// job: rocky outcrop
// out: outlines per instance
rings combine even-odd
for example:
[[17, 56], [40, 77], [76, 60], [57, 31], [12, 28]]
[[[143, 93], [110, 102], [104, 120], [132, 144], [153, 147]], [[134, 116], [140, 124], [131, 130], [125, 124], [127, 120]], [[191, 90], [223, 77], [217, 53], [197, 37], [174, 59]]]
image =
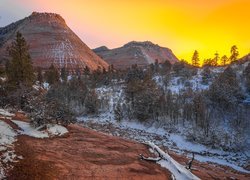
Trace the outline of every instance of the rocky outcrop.
[[157, 59], [159, 63], [163, 63], [167, 60], [172, 64], [178, 61], [178, 59], [177, 58], [169, 48], [162, 47], [153, 43], [148, 41], [143, 42], [139, 42], [133, 41], [126, 44], [122, 47], [114, 49], [111, 49], [111, 50], [104, 46], [94, 49], [93, 51], [110, 64], [113, 64], [115, 68], [122, 69], [124, 69], [131, 66], [131, 65], [136, 64], [139, 66], [145, 66], [155, 62]]
[[48, 68], [52, 63], [59, 68], [65, 67], [69, 69], [82, 68], [88, 66], [91, 70], [95, 70], [99, 66], [102, 68], [107, 68], [109, 65], [98, 56], [85, 44], [81, 40], [67, 25], [64, 19], [60, 15], [52, 13], [40, 13], [34, 12], [30, 16], [9, 25], [0, 29], [0, 63], [4, 64], [4, 60], [8, 59], [8, 55], [6, 49], [10, 44], [13, 40], [17, 31], [21, 32], [29, 45], [30, 49], [30, 54], [33, 61], [33, 66], [39, 66], [43, 68]]

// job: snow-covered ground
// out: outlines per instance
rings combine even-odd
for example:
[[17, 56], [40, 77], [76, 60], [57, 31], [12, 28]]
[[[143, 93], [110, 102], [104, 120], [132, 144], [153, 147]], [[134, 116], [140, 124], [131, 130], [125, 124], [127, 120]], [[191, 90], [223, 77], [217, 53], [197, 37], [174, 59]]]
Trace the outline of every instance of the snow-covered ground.
[[[16, 120], [12, 120], [12, 122], [16, 124], [21, 130], [16, 130], [14, 129], [4, 121], [0, 121], [0, 160], [1, 158], [0, 165], [0, 179], [4, 179], [6, 171], [13, 167], [9, 164], [12, 162], [16, 162], [24, 157], [18, 156], [16, 155], [14, 149], [14, 142], [17, 141], [17, 136], [21, 134], [26, 135], [37, 138], [47, 138], [53, 136], [61, 136], [68, 132], [68, 130], [64, 127], [60, 125], [56, 125], [50, 124], [45, 127], [35, 128], [30, 125], [30, 123]], [[0, 117], [4, 119], [8, 119], [11, 120], [14, 116], [15, 115], [11, 113], [6, 110], [2, 109], [0, 109]]]
[[195, 159], [202, 162], [210, 162], [228, 166], [242, 172], [250, 173], [250, 172], [241, 167], [248, 164], [250, 151], [248, 155], [241, 153], [227, 152], [222, 150], [214, 149], [209, 148], [203, 145], [197, 144], [190, 142], [185, 139], [180, 135], [168, 132], [164, 127], [154, 127], [154, 125], [147, 126], [137, 122], [125, 121], [120, 122], [120, 123], [113, 120], [113, 115], [108, 113], [109, 114], [104, 114], [98, 117], [81, 117], [77, 119], [83, 126], [115, 136], [119, 136], [124, 138], [141, 142], [151, 141], [157, 145], [162, 146], [175, 152], [179, 154], [188, 154], [188, 156], [191, 156], [191, 152], [195, 152]]
[[14, 116], [14, 114], [7, 111], [8, 110], [0, 109], [0, 115], [6, 117], [10, 117]]
[[[163, 146], [178, 153], [183, 154], [189, 153], [187, 154], [191, 156], [191, 152], [195, 152], [195, 159], [204, 162], [211, 162], [223, 165], [229, 166], [239, 171], [250, 173], [250, 172], [241, 167], [248, 165], [249, 161], [250, 151], [242, 153], [243, 152], [229, 152], [218, 149], [213, 149], [203, 145], [187, 141], [184, 137], [186, 137], [169, 131], [169, 128], [165, 127], [159, 127], [159, 123], [157, 124], [151, 124], [147, 125], [136, 122], [124, 120], [120, 122], [115, 121], [114, 114], [114, 109], [115, 105], [125, 103], [124, 95], [124, 91], [121, 85], [115, 85], [112, 87], [102, 87], [96, 89], [99, 99], [105, 99], [105, 109], [101, 108], [103, 113], [97, 117], [80, 117], [79, 121], [83, 123], [84, 126], [91, 128], [95, 130], [103, 132], [116, 136], [120, 136], [129, 139], [135, 140], [139, 142], [151, 141], [158, 145]], [[197, 75], [193, 76], [189, 81], [193, 81], [192, 86], [193, 90], [197, 90], [198, 86], [200, 91], [209, 88], [209, 85], [202, 85], [202, 75], [201, 77], [202, 70], [198, 70]], [[170, 83], [173, 85], [169, 86], [172, 93], [177, 93], [180, 91], [182, 84], [178, 84], [176, 78], [173, 78]], [[155, 76], [154, 79], [159, 86], [164, 87], [163, 79], [159, 76]], [[213, 68], [210, 70], [217, 74], [221, 73], [224, 69], [220, 67], [216, 68]], [[180, 128], [180, 132], [184, 131]]]
[[47, 130], [50, 136], [61, 136], [69, 132], [68, 131], [65, 127], [64, 127], [60, 125], [53, 124], [49, 124], [48, 126], [47, 124]]
[[[171, 91], [171, 93], [176, 94], [178, 94], [185, 91], [189, 88], [190, 88], [194, 91], [200, 91], [207, 90], [209, 87], [211, 83], [210, 81], [208, 84], [206, 84], [202, 83], [202, 75], [203, 69], [198, 69], [197, 74], [193, 76], [189, 79], [186, 79], [184, 82], [183, 79], [181, 76], [174, 76], [174, 74], [170, 75], [170, 81], [169, 81], [167, 86], [164, 85], [164, 80], [162, 76], [156, 76], [153, 78], [157, 84], [157, 85], [161, 87], [166, 91]], [[214, 68], [215, 69], [211, 69], [212, 72], [213, 70], [215, 74], [218, 74], [223, 71], [222, 69]]]
[[45, 129], [46, 130], [39, 130], [44, 128], [45, 127], [41, 127], [35, 128], [30, 125], [30, 123], [20, 121], [12, 120], [12, 121], [19, 126], [22, 130], [19, 131], [20, 134], [22, 134], [37, 138], [47, 138], [51, 136], [61, 136], [68, 132], [68, 130], [64, 127], [60, 125], [48, 124]]
[[6, 123], [2, 121], [0, 121], [0, 151], [2, 151], [6, 150], [8, 146], [12, 145], [12, 144], [15, 140], [16, 135], [17, 135], [15, 131], [13, 131], [11, 127]]

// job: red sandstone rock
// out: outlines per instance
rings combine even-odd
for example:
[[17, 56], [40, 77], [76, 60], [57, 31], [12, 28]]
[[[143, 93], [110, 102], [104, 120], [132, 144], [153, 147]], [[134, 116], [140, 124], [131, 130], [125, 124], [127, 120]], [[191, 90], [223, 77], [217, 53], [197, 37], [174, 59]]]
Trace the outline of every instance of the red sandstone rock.
[[160, 47], [160, 46], [148, 41], [144, 42], [136, 42], [134, 41], [127, 44], [122, 47], [114, 49], [111, 49], [111, 50], [104, 46], [94, 49], [94, 52], [110, 64], [113, 64], [115, 68], [124, 69], [131, 66], [131, 65], [136, 64], [139, 66], [145, 66], [155, 62], [157, 59], [159, 63], [163, 63], [167, 60], [172, 64], [178, 61], [177, 57], [176, 57], [170, 49], [164, 47]]
[[30, 47], [30, 54], [33, 61], [33, 66], [39, 66], [43, 68], [48, 68], [52, 63], [56, 66], [60, 68], [65, 67], [69, 69], [82, 68], [88, 66], [92, 70], [97, 69], [99, 65], [102, 68], [107, 68], [109, 65], [98, 56], [85, 44], [81, 40], [67, 25], [64, 20], [60, 15], [51, 13], [38, 13], [34, 12], [30, 16], [9, 25], [0, 29], [0, 64], [5, 62], [3, 60], [8, 58], [6, 49], [10, 44], [13, 40], [17, 31], [21, 32], [28, 43]]

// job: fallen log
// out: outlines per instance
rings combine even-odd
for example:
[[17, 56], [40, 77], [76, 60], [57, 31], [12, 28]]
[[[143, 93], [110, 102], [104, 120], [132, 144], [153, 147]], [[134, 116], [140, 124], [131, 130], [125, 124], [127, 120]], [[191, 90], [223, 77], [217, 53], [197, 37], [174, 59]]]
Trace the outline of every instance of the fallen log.
[[[150, 157], [146, 157], [141, 154], [140, 153], [140, 158], [143, 160], [155, 162], [159, 164], [169, 170], [172, 174], [172, 179], [178, 179], [183, 180], [181, 179], [188, 180], [199, 180], [199, 178], [193, 174], [184, 166], [180, 164], [176, 161], [167, 153], [166, 153], [153, 143], [152, 142], [148, 142], [144, 144], [147, 144], [150, 148], [154, 149], [152, 150], [158, 154], [158, 157], [154, 158]], [[189, 164], [191, 168], [194, 157], [193, 155], [193, 157]]]

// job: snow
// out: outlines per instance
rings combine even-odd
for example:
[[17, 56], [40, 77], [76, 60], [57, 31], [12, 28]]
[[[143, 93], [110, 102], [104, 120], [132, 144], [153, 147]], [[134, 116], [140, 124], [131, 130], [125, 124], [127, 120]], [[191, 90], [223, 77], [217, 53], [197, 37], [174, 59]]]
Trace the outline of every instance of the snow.
[[68, 130], [64, 127], [60, 125], [48, 124], [46, 130], [41, 131], [40, 129], [44, 128], [42, 127], [40, 127], [36, 128], [32, 127], [29, 123], [20, 121], [12, 120], [13, 122], [19, 126], [19, 127], [23, 130], [18, 132], [21, 134], [22, 134], [37, 138], [47, 138], [51, 136], [61, 136], [68, 132]]
[[[164, 124], [165, 119], [159, 119], [159, 122], [143, 123], [136, 121], [125, 119], [120, 122], [117, 122], [114, 117], [114, 107], [118, 104], [122, 105], [122, 104], [126, 103], [123, 87], [123, 83], [117, 82], [109, 86], [103, 86], [96, 89], [97, 97], [102, 100], [101, 110], [99, 116], [88, 116], [77, 118], [86, 127], [109, 134], [115, 136], [120, 136], [127, 139], [138, 141], [138, 142], [151, 141], [158, 145], [164, 146], [177, 153], [186, 155], [187, 151], [191, 155], [193, 151], [195, 155], [195, 159], [208, 162], [217, 163], [221, 165], [225, 165], [240, 171], [245, 172], [244, 168], [247, 164], [249, 159], [246, 154], [250, 152], [235, 152], [225, 151], [219, 147], [213, 148], [193, 142], [188, 141], [185, 137], [189, 137], [186, 131], [189, 127], [187, 126], [177, 125], [173, 128], [166, 124]], [[187, 79], [183, 82], [183, 79], [174, 74], [170, 74], [171, 77], [167, 87], [165, 86], [163, 77], [159, 75], [155, 75], [153, 78], [158, 86], [162, 87], [166, 91], [170, 90], [175, 94], [185, 92], [186, 88], [191, 88], [195, 91], [202, 91], [208, 89], [211, 83], [211, 82], [206, 85], [202, 84], [202, 77], [203, 69], [198, 69], [197, 74]], [[215, 67], [209, 69], [213, 74], [212, 78], [214, 78], [224, 71], [224, 67]], [[185, 82], [189, 82], [187, 87]]]
[[[207, 84], [203, 84], [202, 75], [203, 77], [202, 73], [204, 69], [198, 69], [197, 72], [197, 74], [192, 76], [189, 78], [183, 77], [179, 75], [172, 73], [169, 75], [167, 76], [170, 76], [170, 81], [169, 81], [167, 86], [162, 82], [164, 82], [163, 77], [159, 75], [155, 75], [153, 78], [158, 85], [164, 89], [164, 91], [170, 90], [173, 94], [181, 94], [179, 93], [184, 92], [189, 88], [190, 88], [194, 91], [201, 91], [209, 89], [210, 84], [211, 86], [211, 81]], [[223, 72], [225, 68], [221, 67], [210, 67], [210, 71], [215, 75], [211, 78], [213, 78], [218, 75], [218, 74]]]
[[185, 154], [188, 152], [195, 152], [195, 159], [202, 162], [210, 162], [228, 166], [242, 172], [250, 173], [250, 172], [242, 168], [241, 166], [247, 163], [248, 159], [243, 153], [237, 152], [229, 152], [218, 149], [213, 149], [200, 144], [195, 143], [188, 141], [182, 136], [178, 134], [174, 133], [169, 133], [164, 126], [157, 127], [152, 124], [144, 124], [134, 121], [129, 121], [127, 120], [119, 122], [115, 121], [110, 113], [101, 114], [99, 117], [81, 117], [77, 120], [82, 123], [86, 127], [109, 134], [115, 136], [120, 136], [126, 139], [134, 140], [140, 142], [151, 141], [158, 145], [166, 147], [172, 151], [179, 154]]
[[[16, 140], [16, 135], [17, 135], [15, 131], [6, 123], [2, 121], [0, 121], [0, 153], [4, 152], [3, 154], [1, 154], [0, 159], [1, 159], [0, 164], [0, 179], [6, 178], [5, 177], [5, 169], [6, 165], [4, 165], [8, 162], [12, 162], [15, 160], [13, 160], [16, 156], [13, 150], [9, 150], [13, 148], [13, 145], [12, 145]], [[7, 111], [0, 111], [5, 113], [2, 114], [6, 114], [9, 115]], [[6, 152], [3, 151], [8, 151]]]
[[47, 124], [47, 129], [50, 134], [58, 136], [61, 136], [69, 132], [68, 131], [65, 127], [64, 127], [60, 125], [53, 125], [49, 124], [48, 126]]
[[0, 80], [4, 82], [8, 79], [4, 77], [0, 77]]
[[199, 178], [193, 174], [182, 165], [180, 164], [176, 161], [168, 154], [163, 151], [157, 146], [153, 143], [151, 142], [147, 142], [148, 145], [153, 149], [160, 153], [160, 155], [164, 158], [156, 163], [160, 164], [163, 167], [167, 169], [171, 172], [175, 179], [180, 180], [199, 180]]
[[227, 166], [232, 168], [238, 171], [246, 173], [250, 173], [250, 171], [246, 170], [245, 169], [241, 167], [226, 161], [227, 160], [215, 158], [213, 157], [209, 157], [198, 155], [197, 156], [196, 154], [195, 159], [201, 162], [209, 162], [216, 163], [218, 164]]
[[14, 114], [13, 113], [9, 113], [9, 112], [3, 109], [0, 109], [0, 115], [10, 117], [14, 116]]
[[[176, 134], [171, 133], [169, 139], [173, 142], [175, 142], [176, 146], [181, 149], [194, 152], [198, 152], [207, 151], [208, 149], [206, 146], [200, 144], [196, 144], [188, 141], [183, 138], [183, 136]], [[215, 150], [209, 149], [209, 150], [210, 152], [219, 153], [221, 152], [219, 150]]]
[[6, 123], [2, 121], [0, 121], [0, 151], [3, 151], [7, 149], [7, 147], [14, 143], [16, 139], [15, 140], [16, 135], [17, 135], [15, 131], [13, 131], [11, 127]]
[[107, 101], [108, 105], [107, 108], [103, 107], [100, 108], [105, 112], [110, 112], [113, 118], [114, 110], [115, 106], [119, 103], [121, 104], [125, 102], [124, 96], [123, 94], [124, 92], [121, 86], [117, 86], [109, 87], [103, 86], [105, 87], [96, 88], [96, 92], [98, 96], [99, 99], [103, 99]]
[[38, 91], [40, 88], [40, 86], [36, 85], [31, 86], [36, 90]]
[[[167, 88], [169, 90], [174, 94], [179, 94], [182, 90], [183, 92], [189, 88], [192, 88], [193, 91], [200, 91], [207, 90], [209, 88], [209, 84], [207, 85], [202, 84], [202, 79], [201, 70], [199, 69], [196, 75], [192, 76], [191, 78], [186, 80], [183, 82], [182, 78], [178, 76], [179, 77], [172, 77]], [[186, 82], [187, 84], [187, 85], [185, 84]]]
[[38, 138], [47, 138], [49, 137], [48, 133], [44, 132], [45, 131], [41, 131], [37, 130], [40, 128], [33, 128], [29, 123], [15, 120], [12, 120], [13, 122], [19, 126], [22, 130], [23, 131], [19, 131], [19, 133], [33, 137]]
[[45, 82], [44, 81], [43, 86], [47, 91], [49, 88], [49, 83]]

